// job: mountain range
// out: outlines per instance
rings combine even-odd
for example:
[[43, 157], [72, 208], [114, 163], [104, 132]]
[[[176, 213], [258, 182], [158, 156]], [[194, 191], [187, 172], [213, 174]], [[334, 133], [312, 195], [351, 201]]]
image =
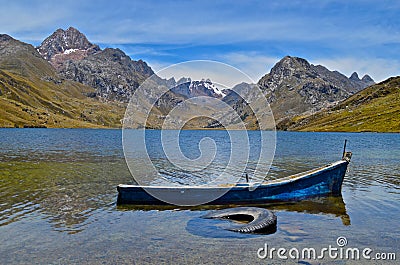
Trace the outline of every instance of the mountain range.
[[308, 112], [315, 112], [327, 107], [332, 106], [370, 85], [374, 84], [373, 79], [366, 74], [360, 81], [356, 72], [349, 78], [336, 71], [331, 71], [320, 65], [314, 66], [302, 58], [286, 56], [275, 65], [268, 74], [264, 75], [258, 82], [260, 88], [264, 91], [274, 113], [274, 115], [278, 122], [283, 118]]
[[[153, 115], [146, 126], [153, 128], [158, 128], [169, 111], [186, 99], [202, 96], [220, 99], [235, 109], [248, 128], [257, 129], [257, 123], [253, 113], [244, 100], [231, 90], [218, 88], [209, 79], [193, 80], [188, 77], [177, 81], [173, 78], [168, 80], [157, 77], [144, 60], [133, 60], [120, 49], [108, 48], [102, 49], [88, 40], [85, 35], [71, 27], [66, 30], [59, 29], [49, 36], [37, 47], [18, 41], [5, 34], [0, 35], [0, 127], [120, 127], [126, 106], [135, 90], [147, 79], [152, 76], [157, 84], [172, 89], [156, 102]], [[368, 88], [375, 84], [372, 78], [366, 74], [360, 79], [357, 72], [348, 77], [336, 71], [330, 71], [325, 66], [311, 64], [302, 58], [287, 56], [276, 63], [274, 67], [255, 84], [237, 84], [249, 89], [253, 86], [258, 86], [263, 92], [272, 109], [279, 129], [307, 130], [307, 124], [312, 124], [312, 117], [316, 117], [315, 113], [325, 113], [360, 93], [368, 93]], [[190, 128], [215, 128], [219, 126], [213, 119], [199, 119], [190, 123]], [[399, 93], [398, 87], [388, 94]], [[208, 112], [218, 112], [212, 106]]]

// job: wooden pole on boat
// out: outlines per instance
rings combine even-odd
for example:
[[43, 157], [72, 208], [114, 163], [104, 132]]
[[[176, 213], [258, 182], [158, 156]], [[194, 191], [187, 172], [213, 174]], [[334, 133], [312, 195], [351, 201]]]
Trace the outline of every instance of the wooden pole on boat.
[[345, 139], [344, 146], [343, 150], [342, 159], [345, 157], [346, 149], [347, 139]]

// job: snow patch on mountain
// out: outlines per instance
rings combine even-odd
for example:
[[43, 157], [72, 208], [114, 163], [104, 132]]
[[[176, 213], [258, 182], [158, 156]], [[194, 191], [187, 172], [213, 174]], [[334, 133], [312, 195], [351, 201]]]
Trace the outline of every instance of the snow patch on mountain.
[[216, 94], [222, 96], [220, 97], [224, 97], [227, 95], [223, 92], [217, 87], [212, 83], [210, 79], [205, 79], [207, 80], [202, 79], [201, 81], [203, 82], [204, 87], [212, 91]]
[[70, 54], [79, 50], [80, 49], [68, 49], [64, 51], [63, 54]]

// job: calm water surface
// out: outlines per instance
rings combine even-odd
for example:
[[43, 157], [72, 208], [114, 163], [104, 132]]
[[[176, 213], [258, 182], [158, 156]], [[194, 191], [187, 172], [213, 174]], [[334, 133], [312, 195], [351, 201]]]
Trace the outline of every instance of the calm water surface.
[[[265, 205], [266, 209], [273, 209], [278, 217], [278, 231], [271, 235], [244, 235], [223, 230], [224, 222], [199, 218], [213, 208], [138, 208], [116, 205], [116, 184], [134, 182], [122, 155], [121, 130], [49, 129], [0, 129], [0, 264], [236, 264], [286, 264], [281, 260], [259, 260], [256, 251], [267, 243], [270, 247], [299, 248], [313, 247], [317, 250], [330, 245], [336, 246], [336, 239], [340, 236], [347, 237], [348, 247], [370, 248], [377, 252], [394, 252], [400, 260], [400, 134], [350, 133], [312, 133], [278, 132], [276, 155], [266, 179], [275, 179], [335, 161], [340, 158], [344, 139], [349, 139], [348, 149], [353, 152], [353, 158], [344, 182], [342, 196], [322, 198], [293, 203]], [[165, 159], [156, 144], [150, 152], [154, 162], [163, 173], [163, 178], [181, 183], [200, 183], [222, 168], [229, 154], [226, 131], [186, 131], [181, 134], [180, 145], [186, 156], [198, 157], [197, 141], [204, 137], [212, 137], [221, 148], [216, 161], [209, 170], [192, 176], [175, 170]], [[322, 261], [307, 261], [313, 264], [394, 264], [394, 261], [359, 261], [326, 259]], [[251, 149], [258, 150], [259, 135], [255, 132], [250, 132]], [[156, 143], [160, 136], [156, 130], [148, 134], [152, 143]], [[250, 158], [248, 170], [253, 169], [257, 156], [255, 151]], [[305, 262], [289, 260], [287, 264], [309, 264]]]

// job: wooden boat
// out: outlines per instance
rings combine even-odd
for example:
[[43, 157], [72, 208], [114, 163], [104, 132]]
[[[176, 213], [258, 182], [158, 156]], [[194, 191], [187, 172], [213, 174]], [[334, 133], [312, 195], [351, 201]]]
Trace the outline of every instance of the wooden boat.
[[[214, 186], [151, 186], [129, 185], [121, 184], [117, 186], [118, 194], [117, 204], [154, 205], [167, 204], [178, 200], [185, 203], [178, 205], [195, 205], [199, 201], [206, 196], [214, 199], [206, 203], [212, 205], [235, 204], [259, 204], [282, 201], [294, 201], [322, 195], [340, 195], [343, 181], [349, 163], [351, 158], [351, 152], [344, 152], [342, 160], [333, 163], [322, 167], [279, 179], [263, 183], [239, 183], [234, 185]], [[150, 194], [157, 194], [158, 199]]]

